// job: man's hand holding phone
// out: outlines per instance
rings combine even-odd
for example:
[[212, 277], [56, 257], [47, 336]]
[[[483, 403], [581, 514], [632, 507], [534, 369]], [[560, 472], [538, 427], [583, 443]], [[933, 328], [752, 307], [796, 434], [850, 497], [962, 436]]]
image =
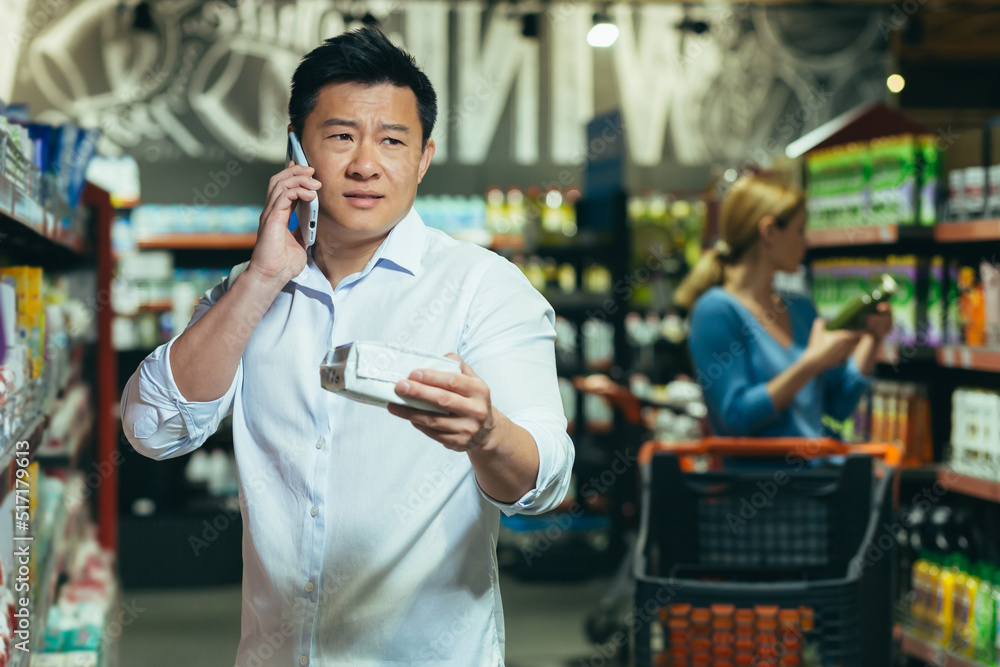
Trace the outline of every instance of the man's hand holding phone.
[[291, 214], [299, 200], [311, 201], [318, 197], [317, 191], [323, 185], [313, 177], [314, 167], [297, 165], [290, 162], [287, 167], [273, 176], [269, 182], [266, 204], [260, 218], [257, 242], [251, 258], [250, 268], [256, 270], [261, 277], [283, 283], [293, 278], [303, 270], [307, 262], [306, 241], [301, 235], [305, 227], [300, 224], [295, 234], [288, 229]]

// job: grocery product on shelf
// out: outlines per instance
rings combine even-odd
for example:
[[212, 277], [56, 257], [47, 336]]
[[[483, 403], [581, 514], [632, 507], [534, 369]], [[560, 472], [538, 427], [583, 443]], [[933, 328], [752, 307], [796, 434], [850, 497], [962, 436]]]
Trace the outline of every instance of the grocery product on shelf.
[[0, 357], [0, 374], [3, 378], [0, 388], [0, 454], [4, 451], [7, 442], [44, 413], [66, 382], [71, 369], [70, 346], [92, 334], [93, 311], [81, 301], [77, 292], [81, 281], [77, 276], [52, 279], [38, 267], [20, 266], [0, 268], [0, 327], [3, 331], [3, 353]]
[[995, 391], [969, 388], [960, 388], [955, 390], [952, 396], [952, 427], [950, 447], [949, 464], [956, 472], [980, 478], [1000, 481], [1000, 397], [1000, 393]]
[[998, 570], [988, 563], [980, 562], [972, 563], [962, 553], [944, 554], [923, 550], [911, 570], [912, 592], [909, 599], [907, 623], [913, 631], [952, 653], [977, 660], [987, 665], [997, 665], [997, 623], [1000, 598]]
[[931, 225], [936, 222], [938, 203], [936, 194], [941, 164], [934, 136], [902, 134], [877, 138], [864, 142], [855, 142], [811, 152], [807, 160], [809, 225], [811, 229], [822, 229], [894, 224], [909, 225]]
[[[852, 300], [860, 300], [863, 294], [870, 293], [886, 282], [885, 275], [895, 287], [890, 300], [893, 316], [893, 329], [885, 339], [886, 343], [911, 346], [919, 344], [928, 345], [939, 344], [943, 336], [947, 306], [942, 300], [943, 261], [940, 257], [890, 256], [883, 260], [863, 258], [850, 259], [842, 258], [815, 261], [812, 267], [813, 298], [819, 315], [834, 325], [844, 309], [844, 304]], [[859, 321], [852, 326], [862, 326]]]
[[112, 302], [116, 315], [112, 327], [115, 348], [122, 350], [139, 348], [151, 349], [173, 337], [178, 328], [187, 325], [199, 297], [219, 284], [229, 273], [230, 268], [174, 268], [172, 253], [161, 251], [145, 251], [122, 255], [119, 259], [119, 274], [112, 293]]
[[134, 238], [139, 240], [166, 234], [215, 232], [230, 233], [255, 233], [259, 226], [260, 208], [256, 206], [196, 206], [143, 204], [134, 209], [128, 219]]
[[414, 202], [414, 207], [427, 227], [438, 229], [454, 237], [488, 246], [491, 238], [491, 229], [501, 225], [500, 219], [503, 215], [503, 192], [497, 189], [488, 191], [486, 198], [474, 196], [419, 196]]
[[841, 433], [845, 440], [856, 442], [894, 442], [902, 444], [902, 466], [915, 467], [933, 462], [933, 447], [930, 408], [927, 385], [920, 383], [899, 382], [878, 380], [872, 383], [870, 398], [865, 396], [859, 402], [852, 417], [844, 423]]
[[614, 339], [615, 333], [613, 325], [606, 321], [591, 318], [584, 322], [581, 328], [582, 332], [582, 347], [584, 364], [588, 369], [599, 370], [606, 370], [611, 367], [614, 362]]

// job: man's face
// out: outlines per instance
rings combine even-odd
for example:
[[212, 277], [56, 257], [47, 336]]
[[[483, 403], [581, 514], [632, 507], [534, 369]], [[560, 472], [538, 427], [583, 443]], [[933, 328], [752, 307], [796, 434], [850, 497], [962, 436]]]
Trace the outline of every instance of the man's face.
[[301, 139], [306, 157], [315, 170], [315, 176], [324, 186], [319, 190], [320, 212], [320, 234], [332, 232], [340, 238], [364, 239], [384, 234], [407, 214], [415, 198], [417, 186], [429, 166], [435, 148], [431, 140], [422, 151], [422, 130], [418, 115], [416, 96], [410, 88], [386, 84], [374, 86], [352, 83], [330, 84], [320, 90], [315, 106], [306, 120]]

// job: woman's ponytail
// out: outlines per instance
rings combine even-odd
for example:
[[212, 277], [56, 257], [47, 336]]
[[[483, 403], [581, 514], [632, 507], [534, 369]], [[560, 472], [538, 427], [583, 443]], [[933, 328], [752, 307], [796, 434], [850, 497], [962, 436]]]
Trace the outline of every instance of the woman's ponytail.
[[711, 287], [721, 285], [724, 277], [723, 260], [719, 249], [713, 248], [704, 252], [698, 261], [674, 293], [674, 300], [677, 305], [687, 311], [691, 309], [699, 297]]
[[773, 216], [778, 227], [784, 229], [789, 223], [794, 213], [804, 207], [804, 193], [798, 188], [773, 175], [760, 174], [741, 177], [729, 190], [720, 207], [719, 240], [713, 248], [706, 250], [675, 292], [674, 302], [689, 312], [699, 297], [710, 288], [722, 284], [724, 280], [724, 265], [737, 262], [752, 248], [759, 238], [759, 221], [765, 216]]

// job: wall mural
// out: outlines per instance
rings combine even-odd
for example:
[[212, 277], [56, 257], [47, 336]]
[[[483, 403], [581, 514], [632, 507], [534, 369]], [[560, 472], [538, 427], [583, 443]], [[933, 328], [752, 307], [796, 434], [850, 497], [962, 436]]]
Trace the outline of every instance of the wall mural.
[[[542, 4], [426, 1], [398, 2], [317, 0], [202, 2], [171, 0], [151, 2], [150, 24], [137, 29], [133, 5], [113, 0], [37, 1], [52, 13], [32, 9], [14, 42], [18, 56], [14, 100], [29, 102], [41, 121], [60, 122], [69, 119], [105, 129], [105, 149], [133, 153], [139, 161], [216, 160], [234, 154], [245, 161], [281, 162], [289, 79], [301, 55], [325, 39], [351, 28], [365, 11], [380, 20], [389, 37], [412, 52], [437, 88], [442, 115], [434, 137], [439, 148], [434, 161], [467, 166], [502, 159], [518, 165], [579, 163], [585, 152], [585, 124], [598, 110], [621, 108], [632, 163], [651, 167], [665, 160], [685, 164], [766, 159], [804, 132], [855, 105], [884, 97], [886, 42], [876, 26], [880, 15], [871, 9], [805, 10], [734, 4], [721, 9], [687, 8], [674, 4], [615, 4], [610, 9], [622, 33], [608, 53], [597, 53], [585, 43], [596, 4], [571, 2]], [[522, 13], [541, 11], [540, 38], [522, 35]], [[497, 136], [510, 139], [496, 148]]]

